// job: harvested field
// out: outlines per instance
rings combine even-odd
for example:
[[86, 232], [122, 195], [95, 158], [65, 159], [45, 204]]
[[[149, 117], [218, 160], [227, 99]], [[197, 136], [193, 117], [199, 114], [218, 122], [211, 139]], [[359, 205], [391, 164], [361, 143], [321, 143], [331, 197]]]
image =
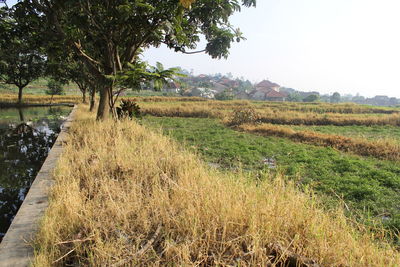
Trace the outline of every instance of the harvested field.
[[71, 135], [55, 174], [56, 184], [52, 191], [51, 202], [35, 244], [36, 256], [34, 266], [96, 265], [122, 265], [158, 266], [173, 263], [177, 265], [232, 265], [249, 266], [275, 264], [285, 264], [294, 259], [297, 265], [315, 263], [324, 266], [397, 266], [400, 262], [400, 253], [381, 239], [383, 235], [372, 235], [362, 227], [349, 223], [341, 210], [323, 211], [317, 199], [310, 192], [300, 193], [292, 182], [286, 181], [281, 175], [267, 176], [256, 184], [242, 173], [223, 173], [210, 170], [195, 156], [179, 147], [175, 142], [131, 121], [116, 122], [112, 121], [96, 122], [93, 116], [84, 111], [85, 106], [80, 106], [79, 118], [71, 130]]
[[261, 124], [257, 125], [251, 124], [238, 125], [238, 129], [249, 132], [269, 136], [275, 136], [288, 138], [292, 140], [321, 146], [328, 146], [346, 152], [351, 152], [363, 156], [370, 156], [378, 158], [396, 161], [400, 160], [400, 144], [385, 140], [367, 141], [369, 140], [350, 138], [338, 135], [324, 134], [311, 131], [296, 131], [288, 127], [272, 125], [273, 124]]

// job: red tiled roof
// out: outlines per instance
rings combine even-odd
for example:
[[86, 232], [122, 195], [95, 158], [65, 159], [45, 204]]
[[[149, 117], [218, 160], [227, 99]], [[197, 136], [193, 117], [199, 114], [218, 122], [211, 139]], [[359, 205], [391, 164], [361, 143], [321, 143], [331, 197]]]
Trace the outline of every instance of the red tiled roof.
[[267, 80], [263, 80], [262, 82], [258, 83], [256, 87], [281, 87], [278, 84], [274, 83], [271, 82]]
[[171, 89], [176, 89], [180, 88], [180, 84], [176, 82], [171, 82], [170, 81], [169, 86]]
[[265, 94], [266, 97], [273, 98], [282, 98], [287, 97], [287, 94], [279, 92], [272, 90], [271, 90]]

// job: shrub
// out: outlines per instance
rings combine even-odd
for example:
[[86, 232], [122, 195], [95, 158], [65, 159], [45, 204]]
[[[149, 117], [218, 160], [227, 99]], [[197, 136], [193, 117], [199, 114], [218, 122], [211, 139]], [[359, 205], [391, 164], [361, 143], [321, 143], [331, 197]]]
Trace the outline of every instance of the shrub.
[[64, 95], [65, 93], [63, 88], [63, 84], [60, 82], [56, 80], [50, 79], [47, 84], [48, 90], [46, 90], [46, 94], [54, 96], [55, 95]]
[[117, 114], [119, 119], [127, 117], [132, 118], [141, 118], [141, 113], [139, 105], [135, 102], [131, 100], [122, 100], [120, 105], [121, 106], [116, 108]]
[[257, 123], [259, 120], [260, 116], [259, 114], [254, 108], [250, 107], [245, 107], [243, 108], [236, 108], [233, 112], [232, 116], [229, 122], [229, 125], [234, 126], [235, 126], [248, 123]]

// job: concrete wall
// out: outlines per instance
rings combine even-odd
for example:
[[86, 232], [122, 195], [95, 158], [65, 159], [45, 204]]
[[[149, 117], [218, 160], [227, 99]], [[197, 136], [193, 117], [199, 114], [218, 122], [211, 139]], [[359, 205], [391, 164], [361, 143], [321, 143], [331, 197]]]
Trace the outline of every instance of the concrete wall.
[[41, 168], [36, 177], [25, 199], [13, 221], [0, 245], [0, 267], [7, 266], [17, 267], [30, 265], [30, 261], [33, 255], [33, 249], [29, 244], [34, 237], [38, 229], [38, 224], [48, 205], [48, 192], [53, 183], [53, 179], [52, 174], [58, 159], [63, 150], [62, 146], [68, 136], [68, 131], [75, 115], [76, 105], [63, 125], [61, 131]]

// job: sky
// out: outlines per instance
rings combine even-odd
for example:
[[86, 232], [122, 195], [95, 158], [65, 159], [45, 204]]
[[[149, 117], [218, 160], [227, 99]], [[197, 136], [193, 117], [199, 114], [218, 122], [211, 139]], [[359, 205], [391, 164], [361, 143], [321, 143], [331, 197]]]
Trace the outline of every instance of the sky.
[[[229, 58], [220, 60], [212, 59], [207, 54], [185, 55], [174, 52], [165, 47], [152, 48], [145, 51], [143, 58], [153, 65], [159, 60], [166, 67], [180, 66], [197, 74], [232, 73], [234, 77], [243, 77], [253, 82], [257, 82], [268, 79], [283, 86], [305, 91], [317, 91], [330, 94], [337, 91], [342, 94], [350, 93], [354, 95], [358, 93], [365, 96], [386, 95], [400, 97], [400, 36], [399, 32], [400, 20], [400, 0], [257, 0], [257, 8], [243, 8], [241, 12], [234, 15], [231, 20], [232, 24], [240, 28], [247, 40], [232, 45]], [[202, 41], [198, 46], [199, 51], [206, 46]], [[8, 0], [7, 4], [12, 5], [17, 0]]]
[[[230, 72], [236, 77], [243, 77], [255, 82], [268, 79], [283, 86], [306, 91], [318, 91], [322, 93], [332, 93], [336, 91], [342, 94], [349, 93], [354, 95], [358, 93], [365, 96], [386, 95], [400, 97], [400, 36], [399, 32], [400, 20], [400, 0], [258, 0], [256, 8], [245, 9], [232, 17], [232, 23], [242, 31], [247, 40], [233, 45], [228, 60], [215, 60], [206, 55], [185, 55], [172, 52], [165, 47], [150, 49], [145, 52], [144, 58], [153, 65], [157, 61], [162, 62], [166, 67], [180, 66], [197, 74], [226, 73]], [[206, 45], [202, 43], [197, 47], [201, 50]]]

